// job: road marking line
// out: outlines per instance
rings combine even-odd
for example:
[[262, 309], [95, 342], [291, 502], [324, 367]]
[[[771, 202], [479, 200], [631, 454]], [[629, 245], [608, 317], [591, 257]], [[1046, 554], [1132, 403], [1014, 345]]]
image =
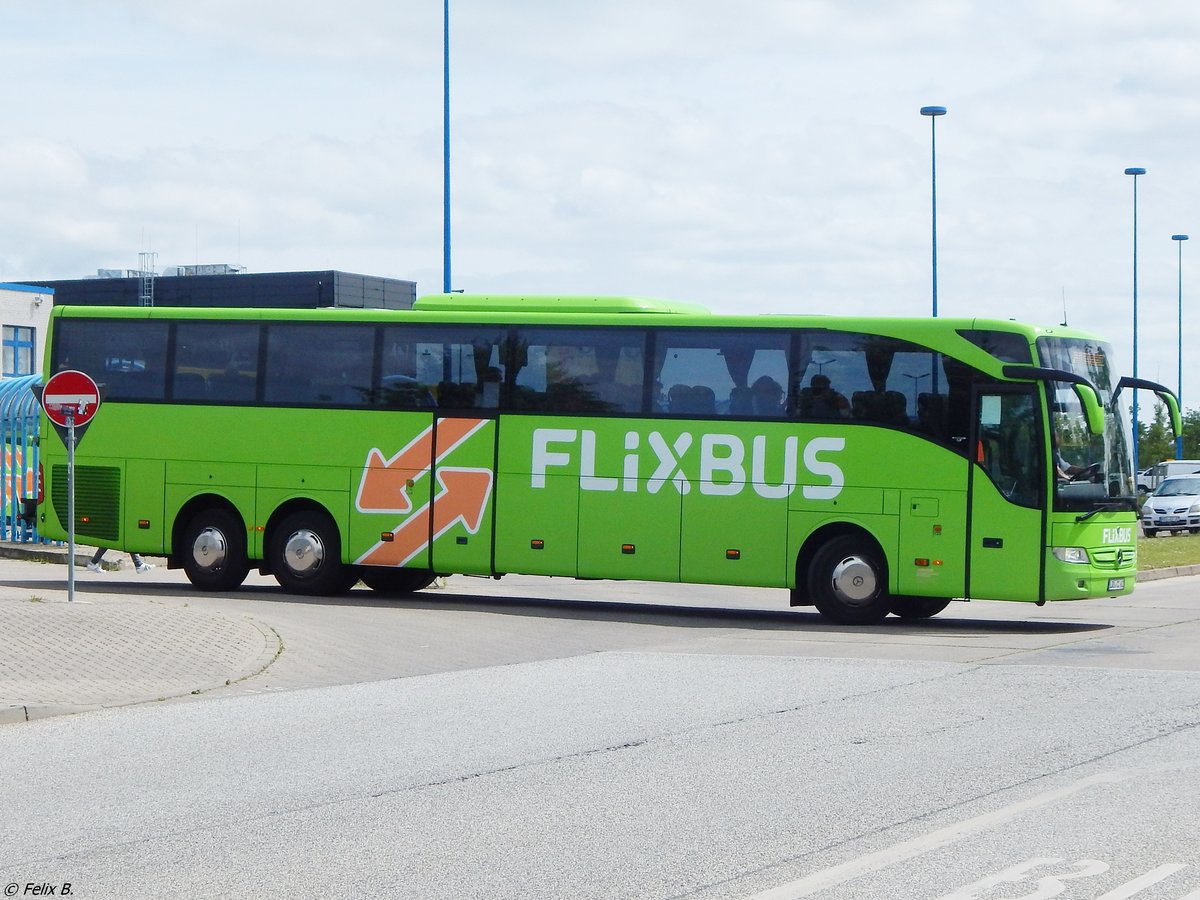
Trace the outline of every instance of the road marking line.
[[[1186, 866], [1182, 864], [1167, 864], [1158, 867], [1135, 879], [1101, 896], [1096, 900], [1124, 900], [1135, 895], [1145, 888], [1165, 879]], [[1195, 892], [1192, 896], [1198, 896]]]
[[751, 896], [746, 900], [792, 900], [808, 896], [894, 864], [935, 850], [982, 831], [989, 829], [1029, 811], [1048, 805], [1099, 784], [1116, 783], [1129, 776], [1123, 770], [1092, 775], [1061, 788], [1046, 792], [1002, 808], [952, 825], [837, 865]]

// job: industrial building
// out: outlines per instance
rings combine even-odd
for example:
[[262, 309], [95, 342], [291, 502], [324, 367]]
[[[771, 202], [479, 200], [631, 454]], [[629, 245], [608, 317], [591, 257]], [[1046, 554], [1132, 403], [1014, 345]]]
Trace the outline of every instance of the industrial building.
[[416, 282], [350, 273], [335, 270], [247, 274], [237, 267], [225, 265], [168, 267], [163, 274], [126, 270], [100, 270], [96, 277], [67, 280], [26, 281], [22, 284], [52, 290], [55, 305], [77, 305], [272, 308], [310, 308], [329, 307], [411, 309], [416, 297]]

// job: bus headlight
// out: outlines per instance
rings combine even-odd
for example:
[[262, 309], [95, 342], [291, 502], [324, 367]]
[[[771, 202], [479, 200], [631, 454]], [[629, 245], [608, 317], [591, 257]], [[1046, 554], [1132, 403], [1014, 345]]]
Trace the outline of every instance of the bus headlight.
[[1053, 547], [1052, 552], [1056, 559], [1066, 563], [1085, 564], [1089, 564], [1089, 559], [1086, 549], [1081, 547]]

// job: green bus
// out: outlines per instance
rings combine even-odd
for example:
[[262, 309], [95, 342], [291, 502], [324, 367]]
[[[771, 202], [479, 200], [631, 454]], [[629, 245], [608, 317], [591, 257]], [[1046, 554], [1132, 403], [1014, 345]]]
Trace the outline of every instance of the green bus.
[[[1121, 395], [1127, 386], [1158, 391], [1179, 421], [1175, 396], [1158, 384], [1116, 378], [1106, 343], [1079, 331], [992, 320], [718, 315], [692, 304], [614, 297], [527, 297], [450, 294], [420, 298], [411, 311], [60, 307], [53, 310], [44, 372], [81, 369], [102, 385], [103, 402], [76, 454], [76, 536], [96, 545], [165, 556], [201, 590], [232, 591], [255, 567], [292, 593], [332, 595], [361, 582], [384, 594], [409, 594], [441, 574], [521, 574], [777, 587], [839, 624], [934, 616], [956, 597], [1037, 602], [1127, 594], [1135, 582], [1137, 504]], [[62, 441], [44, 440], [42, 534], [66, 536], [66, 458]]]

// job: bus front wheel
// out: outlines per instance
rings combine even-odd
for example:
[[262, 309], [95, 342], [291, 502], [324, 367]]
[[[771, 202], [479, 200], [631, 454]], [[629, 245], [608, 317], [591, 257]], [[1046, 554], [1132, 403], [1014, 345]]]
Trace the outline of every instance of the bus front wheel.
[[371, 566], [364, 566], [359, 571], [360, 578], [366, 586], [383, 595], [397, 596], [410, 594], [428, 587], [435, 581], [435, 574], [427, 569], [398, 568]]
[[345, 593], [357, 580], [357, 571], [341, 562], [340, 536], [336, 525], [328, 515], [319, 512], [306, 510], [290, 514], [274, 528], [269, 551], [269, 560], [272, 572], [282, 588], [291, 593], [307, 595], [331, 595]]
[[825, 543], [813, 556], [808, 573], [809, 595], [820, 614], [838, 624], [851, 625], [877, 624], [885, 618], [890, 610], [891, 597], [888, 593], [886, 566], [880, 553], [870, 540], [854, 535], [841, 535]]
[[184, 531], [180, 554], [182, 566], [190, 582], [200, 590], [213, 591], [232, 590], [241, 585], [250, 570], [247, 557], [245, 528], [235, 515], [224, 509], [214, 508], [200, 512], [192, 518]]
[[946, 608], [951, 601], [949, 599], [911, 596], [892, 596], [891, 601], [891, 612], [900, 618], [909, 619], [920, 619], [933, 617]]

